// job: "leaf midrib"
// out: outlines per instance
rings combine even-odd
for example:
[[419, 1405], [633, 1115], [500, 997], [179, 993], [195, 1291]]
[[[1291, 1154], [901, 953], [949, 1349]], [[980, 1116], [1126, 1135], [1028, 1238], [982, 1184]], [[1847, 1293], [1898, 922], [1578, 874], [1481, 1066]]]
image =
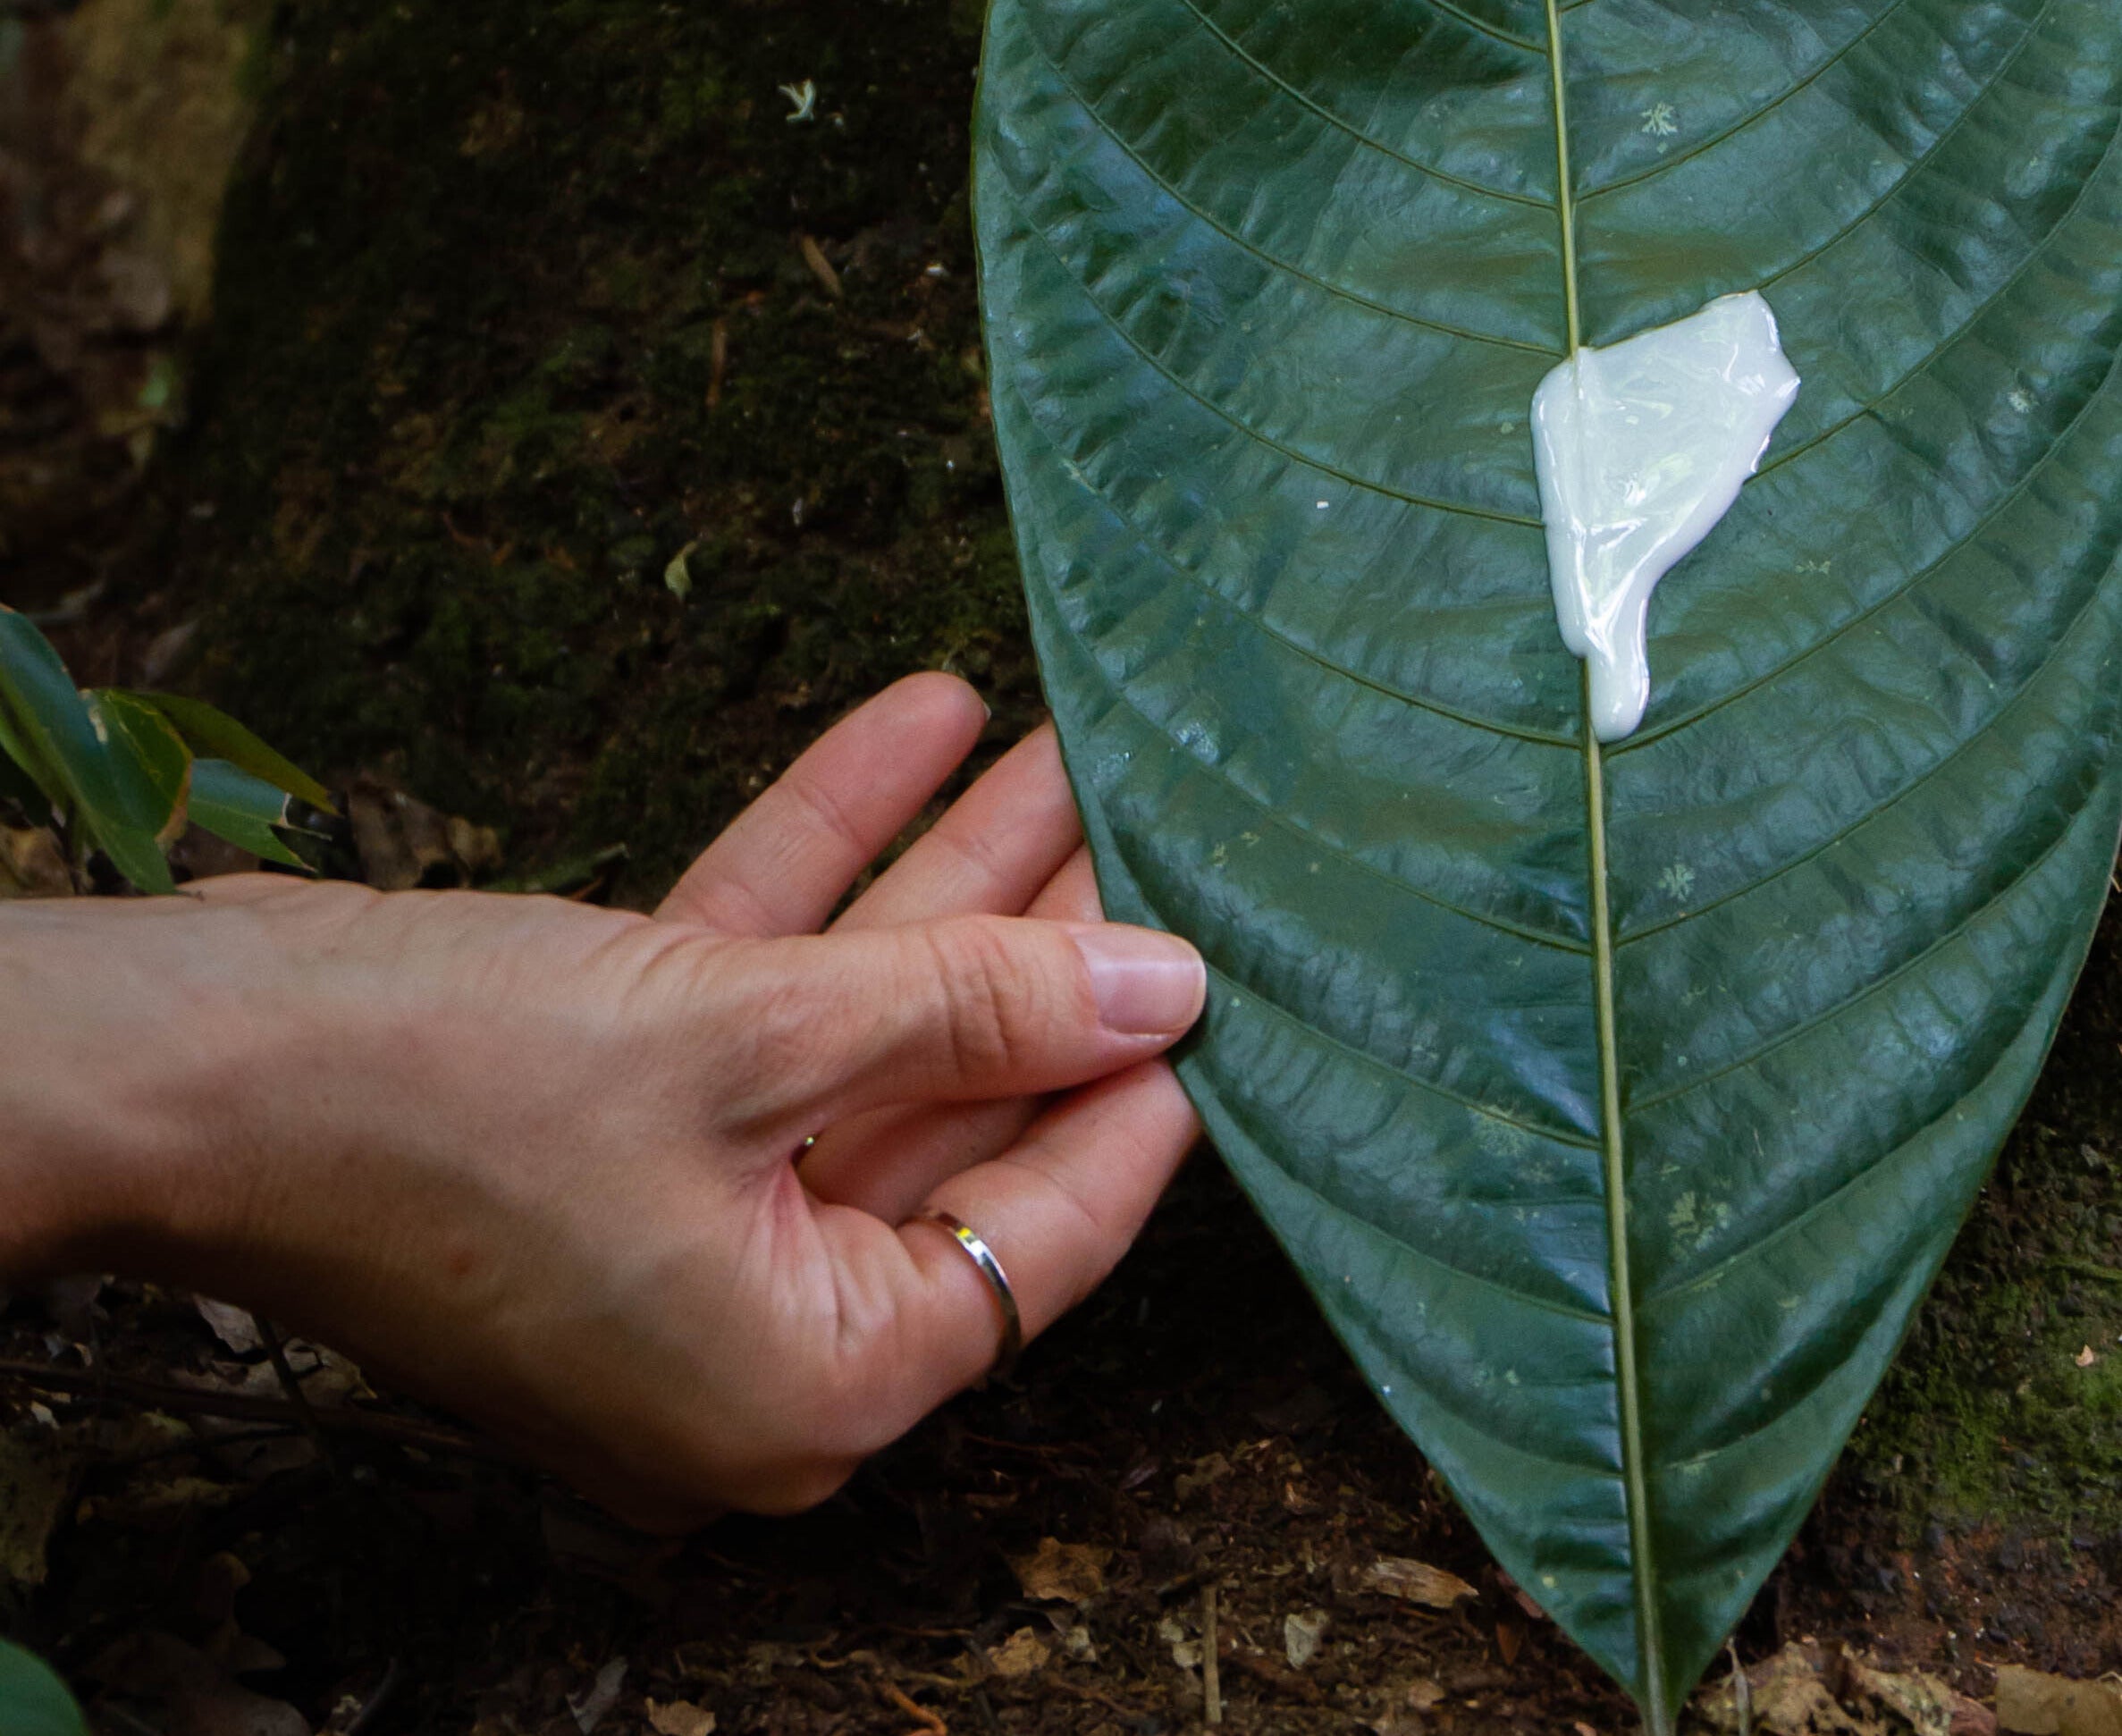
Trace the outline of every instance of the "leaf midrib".
[[[1587, 663], [1583, 678], [1582, 720], [1596, 1024], [1600, 1084], [1601, 1155], [1605, 1201], [1621, 1451], [1629, 1526], [1643, 1712], [1652, 1736], [1667, 1736], [1673, 1724], [1665, 1699], [1665, 1665], [1649, 1517], [1631, 1275], [1616, 1023], [1613, 928], [1610, 906], [1603, 756], [1593, 725]], [[1564, 62], [1557, 0], [1545, 0], [1557, 164], [1556, 200], [1569, 348], [1571, 364], [1582, 346]]]

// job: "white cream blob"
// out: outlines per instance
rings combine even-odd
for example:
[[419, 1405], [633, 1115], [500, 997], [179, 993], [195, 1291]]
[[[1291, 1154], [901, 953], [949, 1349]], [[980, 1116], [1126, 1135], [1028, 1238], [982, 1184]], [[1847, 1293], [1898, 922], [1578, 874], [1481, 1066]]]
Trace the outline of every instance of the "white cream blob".
[[1759, 294], [1749, 292], [1716, 299], [1688, 317], [1604, 349], [1582, 348], [1547, 374], [1536, 391], [1532, 412], [1537, 466], [1555, 607], [1563, 640], [1588, 666], [1592, 728], [1601, 742], [1623, 738], [1640, 723], [1650, 693], [1645, 628], [1650, 594], [1664, 574], [1703, 539], [1731, 506], [1799, 389], [1798, 376], [1781, 351], [1773, 313]]

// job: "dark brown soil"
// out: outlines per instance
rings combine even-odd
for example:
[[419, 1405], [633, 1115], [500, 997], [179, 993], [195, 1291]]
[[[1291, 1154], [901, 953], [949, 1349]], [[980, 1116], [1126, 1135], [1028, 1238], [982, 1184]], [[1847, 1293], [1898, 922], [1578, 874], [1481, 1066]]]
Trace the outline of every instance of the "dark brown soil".
[[[54, 454], [80, 481], [53, 487], [46, 535], [0, 552], [0, 596], [47, 597], [94, 577], [109, 589], [63, 636], [85, 680], [131, 674], [157, 633], [200, 619], [189, 678], [318, 768], [378, 772], [509, 833], [516, 872], [617, 841], [634, 852], [619, 896], [638, 903], [841, 707], [912, 667], [959, 667], [997, 697], [996, 745], [1038, 712], [982, 397], [963, 185], [975, 37], [941, 0], [845, 5], [311, 0], [283, 9], [262, 58], [279, 70], [227, 210], [215, 319], [193, 344], [187, 427], [163, 435], [142, 485], [81, 418], [82, 392], [19, 341], [0, 350], [10, 453]], [[228, 1554], [249, 1573], [233, 1617], [287, 1660], [251, 1687], [363, 1732], [573, 1732], [567, 1700], [623, 1656], [625, 1685], [602, 1731], [646, 1732], [646, 1699], [695, 1703], [728, 1732], [1157, 1732], [1200, 1721], [1203, 1596], [1217, 1591], [1225, 1721], [1253, 1730], [1614, 1731], [1633, 1722], [1623, 1698], [1519, 1600], [1354, 1377], [1285, 1263], [1210, 1156], [1200, 1159], [1114, 1281], [997, 1389], [965, 1396], [804, 1520], [728, 1520], [678, 1548], [617, 1534], [523, 1471], [453, 1454], [341, 1438], [334, 1460], [257, 1480], [171, 1440], [143, 1466], [96, 1462], [54, 1547], [54, 1574], [13, 1626], [82, 1678], [113, 1642], [149, 1629], [226, 1640]], [[1738, 1636], [1748, 1659], [1806, 1634], [1941, 1673], [1979, 1698], [2007, 1659], [2089, 1677], [2122, 1663], [2122, 930], [2111, 915], [2043, 1083], [1913, 1336], [1803, 1535]], [[218, 1347], [183, 1300], [116, 1289], [97, 1329], [111, 1365], [156, 1380], [209, 1368]], [[1048, 1538], [1102, 1552], [1104, 1588], [1081, 1606], [1030, 1600], [1009, 1564]], [[1444, 1614], [1367, 1590], [1361, 1570], [1378, 1555], [1411, 1556], [1461, 1574], [1480, 1595]], [[46, 1304], [15, 1299], [0, 1354], [46, 1357]], [[1326, 1614], [1317, 1654], [1293, 1669], [1284, 1624]], [[808, 78], [821, 119], [790, 123], [775, 86]], [[681, 601], [663, 576], [683, 550], [693, 588]]]

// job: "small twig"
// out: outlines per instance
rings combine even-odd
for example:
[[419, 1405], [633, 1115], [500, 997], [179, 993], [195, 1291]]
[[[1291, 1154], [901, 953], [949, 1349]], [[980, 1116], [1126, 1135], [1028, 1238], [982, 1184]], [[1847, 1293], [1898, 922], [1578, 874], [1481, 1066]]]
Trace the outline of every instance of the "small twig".
[[252, 1310], [249, 1316], [282, 1390], [303, 1431], [307, 1435], [334, 1479], [340, 1474], [340, 1467], [316, 1413], [288, 1360], [282, 1338], [274, 1325], [263, 1315]]
[[1212, 1580], [1204, 1589], [1202, 1601], [1202, 1674], [1205, 1717], [1209, 1725], [1219, 1725], [1223, 1720], [1217, 1634], [1217, 1589]]
[[[296, 1424], [293, 1409], [285, 1400], [260, 1395], [215, 1393], [102, 1370], [63, 1370], [36, 1362], [0, 1359], [0, 1379], [13, 1379], [53, 1392], [120, 1399], [141, 1407], [181, 1414], [217, 1416], [235, 1420]], [[379, 1412], [343, 1407], [314, 1412], [320, 1426], [331, 1432], [362, 1436], [396, 1445], [518, 1466], [522, 1459], [497, 1444], [464, 1432]]]
[[223, 1449], [295, 1438], [304, 1431], [291, 1425], [274, 1424], [250, 1430], [218, 1436], [198, 1432], [181, 1441], [108, 1462], [114, 1469], [131, 1470], [159, 1462], [189, 1457], [210, 1457]]
[[374, 1692], [341, 1732], [339, 1736], [360, 1736], [371, 1727], [387, 1701], [396, 1690], [403, 1674], [401, 1660], [394, 1656], [389, 1662], [384, 1676]]
[[922, 1707], [889, 1681], [880, 1679], [876, 1684], [880, 1694], [897, 1708], [916, 1720], [921, 1726], [933, 1736], [948, 1736], [947, 1725], [942, 1718], [930, 1709]]

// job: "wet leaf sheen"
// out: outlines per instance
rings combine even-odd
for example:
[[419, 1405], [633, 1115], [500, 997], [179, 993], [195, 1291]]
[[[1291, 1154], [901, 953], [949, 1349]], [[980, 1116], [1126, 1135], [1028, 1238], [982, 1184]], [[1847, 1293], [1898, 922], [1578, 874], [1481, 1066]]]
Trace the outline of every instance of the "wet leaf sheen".
[[[2106, 0], [1762, 0], [1745, 13], [1667, 0], [994, 0], [985, 53], [975, 173], [994, 409], [1044, 670], [1112, 914], [1188, 933], [1212, 962], [1211, 1011], [1181, 1069], [1216, 1139], [1385, 1403], [1446, 1477], [1508, 1571], [1641, 1700], [1661, 1730], [1805, 1514], [2029, 1089], [2088, 942], [2118, 843], [2122, 663], [2122, 392], [2112, 378], [2122, 318], [2122, 15]], [[1574, 342], [1604, 345], [1749, 289], [1768, 298], [1805, 388], [1732, 511], [1656, 594], [1650, 625], [1656, 687], [1642, 729], [1601, 754], [1549, 598], [1527, 417], [1535, 383]]]

